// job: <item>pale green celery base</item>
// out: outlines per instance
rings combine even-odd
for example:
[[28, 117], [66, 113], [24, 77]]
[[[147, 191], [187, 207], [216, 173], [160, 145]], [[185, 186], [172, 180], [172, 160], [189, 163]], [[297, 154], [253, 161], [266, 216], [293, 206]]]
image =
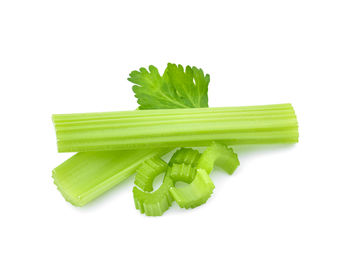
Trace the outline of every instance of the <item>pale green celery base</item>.
[[132, 175], [141, 163], [150, 158], [156, 156], [161, 156], [170, 151], [170, 149], [151, 149], [149, 150], [115, 151], [87, 152], [81, 152], [76, 154], [54, 169], [52, 173], [56, 186], [66, 200], [76, 206], [83, 206], [93, 200]]

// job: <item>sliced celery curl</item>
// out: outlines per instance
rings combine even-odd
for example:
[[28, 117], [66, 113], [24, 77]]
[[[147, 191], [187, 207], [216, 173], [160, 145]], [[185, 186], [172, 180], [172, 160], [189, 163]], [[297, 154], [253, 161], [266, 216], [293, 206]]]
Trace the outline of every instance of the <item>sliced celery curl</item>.
[[200, 157], [200, 153], [196, 150], [189, 148], [181, 148], [175, 152], [169, 162], [168, 173], [171, 177], [175, 183], [181, 181], [187, 183], [191, 183], [195, 177], [196, 169], [195, 167]]
[[181, 148], [174, 153], [169, 162], [169, 166], [171, 166], [174, 164], [182, 164], [191, 165], [192, 167], [196, 166], [197, 163], [199, 159], [200, 155], [199, 151], [189, 148]]
[[197, 169], [196, 175], [194, 179], [191, 183], [184, 187], [179, 188], [173, 187], [170, 188], [170, 192], [173, 197], [177, 203], [180, 207], [188, 209], [190, 208], [194, 208], [203, 204], [208, 200], [212, 193], [215, 187], [212, 181], [206, 171], [202, 169]]
[[166, 171], [167, 167], [168, 166], [166, 162], [161, 159], [160, 157], [154, 157], [145, 161], [140, 165], [136, 171], [135, 182], [134, 182], [138, 187], [144, 191], [150, 192], [153, 191], [153, 183], [155, 178], [162, 173]]
[[[197, 163], [200, 153], [196, 150], [188, 148], [183, 148], [176, 151], [172, 156], [167, 166], [164, 179], [161, 186], [153, 192], [146, 192], [154, 190], [152, 185], [155, 177], [165, 171], [164, 165], [164, 161], [158, 157], [154, 157], [146, 161], [136, 170], [135, 185], [133, 189], [133, 193], [135, 206], [142, 213], [149, 216], [160, 216], [171, 206], [173, 199], [169, 190], [178, 181], [192, 182], [194, 178], [195, 170], [192, 166]], [[142, 175], [142, 182], [140, 182], [137, 177], [141, 173], [147, 175]], [[182, 164], [186, 165], [185, 169], [190, 171], [181, 170]], [[152, 190], [144, 190], [150, 188], [149, 184], [152, 186]], [[176, 176], [172, 176], [172, 174], [176, 174]]]
[[165, 176], [162, 184], [156, 191], [152, 192], [144, 192], [140, 190], [136, 187], [133, 188], [134, 201], [136, 209], [139, 209], [141, 213], [143, 213], [149, 216], [160, 216], [170, 207], [173, 200], [169, 190], [173, 185], [173, 181], [169, 176]]
[[52, 174], [57, 187], [67, 201], [76, 206], [82, 206], [90, 202], [127, 178], [134, 173], [140, 164], [146, 160], [155, 156], [160, 156], [170, 151], [169, 150], [151, 149], [147, 150], [113, 151], [91, 152], [78, 153], [64, 162], [53, 170]]
[[298, 123], [293, 108], [290, 104], [238, 107], [178, 109], [158, 110], [142, 110], [115, 112], [57, 115], [52, 116], [56, 131], [58, 152], [69, 152], [138, 149], [189, 146], [207, 146], [213, 141], [218, 141], [227, 145], [240, 144], [261, 144], [284, 143], [294, 143], [298, 141]]
[[221, 144], [215, 142], [205, 150], [201, 156], [198, 161], [197, 168], [206, 170], [209, 175], [212, 171], [215, 165], [221, 168], [229, 174], [232, 174], [239, 165], [240, 163], [238, 159], [237, 154], [233, 152], [233, 149]]
[[[238, 157], [233, 151], [233, 149], [221, 144], [215, 142], [207, 148], [199, 158], [194, 168], [190, 165], [173, 164], [171, 168], [179, 168], [181, 169], [174, 172], [178, 175], [173, 175], [170, 177], [176, 177], [175, 181], [183, 181], [188, 183], [187, 186], [180, 188], [176, 188], [176, 185], [170, 188], [170, 192], [173, 197], [180, 207], [188, 209], [189, 208], [193, 208], [203, 204], [209, 199], [214, 189], [214, 185], [209, 176], [215, 164], [223, 169], [231, 175], [239, 165]], [[188, 170], [192, 169], [191, 168], [196, 171], [192, 173]], [[181, 149], [178, 153], [181, 154]], [[191, 173], [190, 175], [186, 173]]]
[[181, 181], [186, 183], [190, 183], [192, 182], [194, 178], [196, 173], [196, 169], [189, 164], [182, 163], [182, 164], [175, 163], [170, 167], [169, 165], [169, 174], [170, 176], [173, 180], [175, 182]]
[[[143, 164], [135, 171], [138, 173], [146, 173], [148, 174], [143, 176], [144, 181], [141, 185], [141, 190], [135, 186], [134, 185], [133, 191], [134, 201], [136, 209], [140, 210], [140, 212], [145, 214], [149, 216], [159, 216], [163, 214], [171, 205], [173, 201], [172, 197], [169, 190], [174, 184], [173, 180], [171, 179], [169, 175], [165, 175], [161, 186], [156, 190], [152, 192], [148, 192], [144, 190], [144, 184], [149, 185], [151, 184], [153, 190], [152, 182], [153, 183], [155, 177], [160, 174], [166, 170], [167, 165], [164, 167], [160, 158], [153, 158], [147, 161], [152, 161], [152, 164]], [[136, 185], [137, 181], [135, 178], [135, 185]], [[147, 168], [152, 170], [146, 170]], [[152, 173], [149, 176], [148, 173]], [[150, 188], [146, 186], [147, 189]]]

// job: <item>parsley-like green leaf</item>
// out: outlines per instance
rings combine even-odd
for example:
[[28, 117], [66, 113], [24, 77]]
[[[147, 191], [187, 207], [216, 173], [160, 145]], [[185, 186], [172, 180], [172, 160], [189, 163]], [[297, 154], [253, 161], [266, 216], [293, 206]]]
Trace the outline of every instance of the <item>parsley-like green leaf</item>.
[[184, 69], [182, 65], [179, 65], [168, 63], [163, 75], [160, 75], [157, 68], [153, 66], [149, 66], [149, 70], [142, 68], [138, 71], [132, 71], [128, 80], [136, 85], [132, 87], [138, 101], [139, 109], [163, 109], [186, 108], [208, 107], [208, 87], [210, 80], [210, 76], [207, 74], [205, 75], [202, 69], [188, 66]]

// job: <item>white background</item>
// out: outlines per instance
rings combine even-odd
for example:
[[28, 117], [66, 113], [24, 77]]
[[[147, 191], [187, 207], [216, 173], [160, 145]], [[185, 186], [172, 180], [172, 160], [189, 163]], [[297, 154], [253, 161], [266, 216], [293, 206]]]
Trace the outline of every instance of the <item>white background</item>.
[[[349, 98], [347, 94], [350, 88], [350, 2], [333, 0], [253, 1], [85, 1], [31, 1], [1, 0], [0, 5], [0, 106], [1, 112], [0, 217], [0, 266], [293, 266], [350, 266], [350, 245]], [[198, 66], [211, 75], [209, 106], [225, 106], [267, 104], [291, 102], [295, 107], [300, 127], [300, 143], [290, 146], [235, 147], [242, 164], [231, 177], [218, 171], [211, 175], [217, 188], [207, 204], [190, 211], [179, 209], [176, 204], [161, 217], [151, 218], [140, 214], [134, 207], [132, 193], [132, 178], [86, 207], [77, 208], [64, 201], [52, 182], [51, 170], [72, 154], [57, 154], [51, 114], [98, 111], [131, 110], [137, 107], [127, 76], [130, 71], [153, 64], [163, 70], [167, 62]]]

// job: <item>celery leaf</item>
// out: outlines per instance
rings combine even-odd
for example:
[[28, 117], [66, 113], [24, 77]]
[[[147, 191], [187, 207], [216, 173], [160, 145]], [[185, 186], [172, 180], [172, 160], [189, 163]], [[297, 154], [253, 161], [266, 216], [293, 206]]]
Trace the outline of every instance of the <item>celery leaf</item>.
[[128, 80], [133, 83], [134, 83], [133, 90], [140, 106], [139, 109], [164, 109], [187, 108], [191, 108], [208, 107], [208, 87], [210, 80], [210, 76], [207, 74], [205, 75], [202, 69], [188, 66], [184, 69], [182, 65], [179, 65], [168, 63], [163, 75], [160, 75], [157, 68], [151, 65], [148, 71], [146, 68], [142, 68], [138, 71], [132, 71]]

